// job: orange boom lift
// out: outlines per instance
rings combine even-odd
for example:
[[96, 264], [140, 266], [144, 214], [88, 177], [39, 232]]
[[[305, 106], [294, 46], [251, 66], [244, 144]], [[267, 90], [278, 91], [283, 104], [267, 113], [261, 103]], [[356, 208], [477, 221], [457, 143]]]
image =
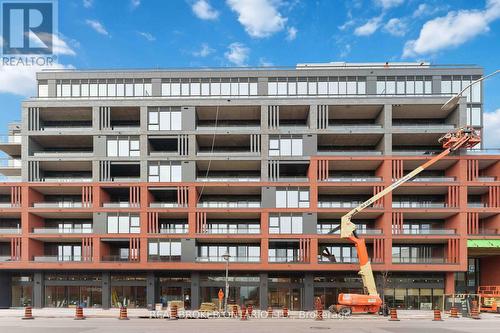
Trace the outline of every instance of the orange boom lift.
[[[356, 246], [360, 269], [358, 273], [362, 278], [365, 294], [340, 293], [338, 297], [338, 304], [330, 306], [330, 311], [338, 312], [343, 315], [349, 315], [352, 313], [378, 313], [382, 305], [382, 301], [377, 291], [373, 273], [366, 246], [364, 239], [357, 238], [356, 229], [356, 225], [351, 221], [352, 217], [369, 206], [435, 163], [456, 150], [463, 148], [470, 148], [480, 143], [480, 135], [471, 127], [464, 127], [448, 133], [440, 138], [439, 141], [444, 149], [443, 151], [403, 177], [396, 181], [386, 188], [347, 213], [341, 218], [340, 231], [341, 238], [349, 239]], [[332, 255], [325, 251], [322, 255], [328, 257]], [[335, 232], [338, 228], [331, 231], [331, 233]]]

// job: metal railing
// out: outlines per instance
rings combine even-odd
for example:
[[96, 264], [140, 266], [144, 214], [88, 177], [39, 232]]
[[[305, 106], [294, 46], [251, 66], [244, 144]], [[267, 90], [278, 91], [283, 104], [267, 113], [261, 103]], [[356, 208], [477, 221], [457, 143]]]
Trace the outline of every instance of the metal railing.
[[153, 202], [148, 206], [151, 208], [177, 208], [184, 207], [175, 202]]
[[45, 131], [49, 132], [53, 131], [55, 132], [72, 131], [70, 132], [79, 131], [88, 131], [93, 129], [92, 125], [86, 126], [74, 126], [66, 125], [47, 126], [45, 125], [40, 128], [40, 131]]
[[36, 234], [85, 234], [92, 233], [94, 229], [88, 228], [70, 228], [72, 229], [64, 228], [33, 228], [33, 233]]
[[[321, 208], [354, 208], [358, 206], [362, 203], [362, 201], [350, 202], [329, 201], [319, 201], [318, 203], [318, 207]], [[382, 208], [381, 206], [379, 207], [367, 207], [367, 209], [372, 208]]]
[[478, 181], [487, 182], [496, 181], [497, 179], [497, 177], [495, 176], [480, 176], [473, 180], [474, 181]]
[[41, 151], [35, 152], [34, 151], [33, 156], [44, 157], [60, 157], [58, 156], [65, 157], [90, 157], [94, 155], [94, 151], [88, 151], [84, 150], [86, 151]]
[[216, 149], [212, 151], [198, 151], [196, 154], [199, 156], [223, 155], [226, 156], [226, 155], [231, 156], [260, 156], [261, 154], [260, 152], [242, 151], [232, 151], [218, 150]]
[[148, 261], [151, 262], [180, 262], [181, 260], [181, 256], [148, 256]]
[[12, 258], [9, 254], [9, 256], [0, 256], [0, 262], [4, 262], [15, 261], [17, 260], [12, 260]]
[[104, 208], [136, 208], [140, 207], [140, 204], [133, 204], [129, 202], [106, 202], [102, 204], [103, 209]]
[[139, 257], [132, 258], [130, 257], [125, 257], [118, 255], [107, 255], [101, 257], [101, 261], [106, 262], [137, 262], [139, 261]]
[[489, 149], [471, 149], [463, 150], [462, 154], [469, 155], [499, 155], [500, 153], [500, 148], [493, 148]]
[[261, 206], [261, 202], [259, 201], [205, 201], [203, 202], [199, 202], [197, 205], [198, 208], [260, 208]]
[[320, 254], [318, 254], [318, 262], [322, 263], [341, 264], [347, 264], [358, 263], [359, 261], [360, 260], [356, 257], [337, 257], [330, 259]]
[[256, 177], [246, 176], [248, 177], [240, 176], [230, 177], [226, 176], [222, 177], [216, 177], [212, 176], [210, 177], [197, 177], [196, 180], [198, 182], [258, 182], [262, 179], [260, 177]]
[[160, 228], [159, 231], [160, 234], [184, 234], [188, 233], [188, 226], [186, 225], [185, 227], [181, 228]]
[[260, 227], [254, 228], [248, 228], [248, 226], [245, 228], [223, 228], [219, 227], [217, 228], [213, 228], [208, 225], [208, 227], [205, 232], [201, 232], [201, 233], [212, 234], [260, 234]]
[[40, 180], [43, 182], [60, 182], [64, 183], [71, 182], [92, 182], [92, 177], [45, 177]]
[[456, 178], [454, 177], [450, 177], [440, 176], [430, 177], [423, 176], [419, 177], [416, 177], [410, 180], [413, 182], [452, 182], [456, 180]]
[[447, 259], [448, 258], [440, 258], [436, 257], [432, 258], [418, 257], [393, 257], [392, 259], [392, 263], [395, 264], [444, 264], [449, 263]]
[[488, 207], [487, 203], [477, 202], [469, 202], [468, 204], [467, 202], [467, 207], [470, 208], [486, 208]]
[[19, 169], [22, 167], [22, 163], [21, 159], [5, 158], [0, 158], [0, 167], [2, 168], [6, 168]]
[[38, 262], [84, 262], [80, 256], [70, 256], [50, 255], [46, 255], [44, 256], [35, 256], [33, 257], [33, 261]]
[[[372, 228], [359, 228], [355, 230], [358, 234], [367, 235], [380, 235], [384, 232], [383, 231], [382, 229]], [[331, 232], [332, 228], [328, 227], [322, 228], [320, 224], [319, 223], [317, 230], [317, 234], [319, 234], [326, 235], [324, 234], [339, 235], [340, 233], [340, 229], [336, 230], [335, 232]]]
[[368, 150], [320, 150], [316, 153], [319, 155], [325, 156], [329, 155], [334, 156], [378, 156], [382, 155], [382, 151]]
[[304, 261], [297, 257], [291, 257], [273, 256], [269, 256], [268, 258], [268, 262], [271, 263], [298, 263], [296, 264], [304, 263]]

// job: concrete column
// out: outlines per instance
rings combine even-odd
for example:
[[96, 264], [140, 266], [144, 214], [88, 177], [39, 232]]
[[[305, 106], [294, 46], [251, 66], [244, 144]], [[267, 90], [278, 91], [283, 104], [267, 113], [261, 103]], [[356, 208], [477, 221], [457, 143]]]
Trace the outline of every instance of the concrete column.
[[260, 307], [261, 310], [266, 310], [268, 306], [268, 273], [260, 273], [259, 297]]
[[110, 272], [103, 272], [102, 275], [102, 308], [105, 309], [109, 309], [111, 306], [111, 283]]
[[152, 88], [152, 96], [161, 96], [161, 79], [159, 78], [153, 78], [152, 80], [151, 78]]
[[441, 92], [441, 76], [432, 76], [432, 94], [440, 94]]
[[194, 309], [198, 309], [200, 305], [200, 277], [199, 272], [192, 272], [191, 277], [191, 308]]
[[35, 272], [34, 274], [33, 295], [33, 307], [38, 308], [42, 308], [44, 304], [44, 276], [43, 272], [39, 271], [41, 272]]
[[318, 115], [318, 105], [310, 105], [309, 114], [309, 120], [308, 118], [309, 124], [309, 128], [312, 129], [317, 129]]
[[12, 294], [11, 281], [11, 277], [9, 273], [5, 271], [1, 272], [0, 273], [0, 284], [3, 288], [0, 288], [0, 309], [4, 309], [10, 307], [12, 303]]
[[305, 310], [313, 310], [314, 308], [314, 277], [313, 273], [306, 273], [304, 277], [304, 288], [303, 309]]
[[375, 95], [376, 93], [376, 84], [377, 80], [376, 76], [367, 76], [366, 81], [366, 94], [369, 95]]
[[154, 272], [148, 272], [147, 277], [147, 286], [146, 293], [148, 308], [150, 304], [151, 306], [150, 308], [154, 309], [154, 304], [157, 303], [157, 298], [158, 300], [157, 293], [157, 287], [156, 278]]
[[56, 97], [56, 92], [57, 94], [56, 87], [56, 80], [54, 79], [49, 79], [48, 81], [47, 79], [48, 87], [48, 97]]
[[268, 88], [267, 86], [268, 78], [260, 77], [258, 79], [257, 85], [258, 83], [257, 92], [259, 96], [268, 95]]

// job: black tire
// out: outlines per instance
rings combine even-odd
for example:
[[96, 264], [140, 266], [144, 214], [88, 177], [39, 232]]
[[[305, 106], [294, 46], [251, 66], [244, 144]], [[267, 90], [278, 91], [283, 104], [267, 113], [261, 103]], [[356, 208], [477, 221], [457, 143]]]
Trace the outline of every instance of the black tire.
[[333, 314], [337, 313], [337, 309], [335, 305], [330, 305], [328, 308], [329, 312]]
[[339, 309], [339, 314], [346, 317], [352, 315], [352, 308], [348, 307], [343, 307]]

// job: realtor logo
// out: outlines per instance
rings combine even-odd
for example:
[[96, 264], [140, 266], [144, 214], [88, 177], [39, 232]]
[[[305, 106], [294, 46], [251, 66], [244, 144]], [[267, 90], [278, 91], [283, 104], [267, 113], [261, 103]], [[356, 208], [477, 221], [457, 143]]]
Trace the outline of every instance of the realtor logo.
[[55, 2], [51, 0], [39, 1], [1, 1], [1, 12], [3, 47], [3, 55], [43, 55], [52, 54], [53, 46], [53, 36], [55, 32]]

